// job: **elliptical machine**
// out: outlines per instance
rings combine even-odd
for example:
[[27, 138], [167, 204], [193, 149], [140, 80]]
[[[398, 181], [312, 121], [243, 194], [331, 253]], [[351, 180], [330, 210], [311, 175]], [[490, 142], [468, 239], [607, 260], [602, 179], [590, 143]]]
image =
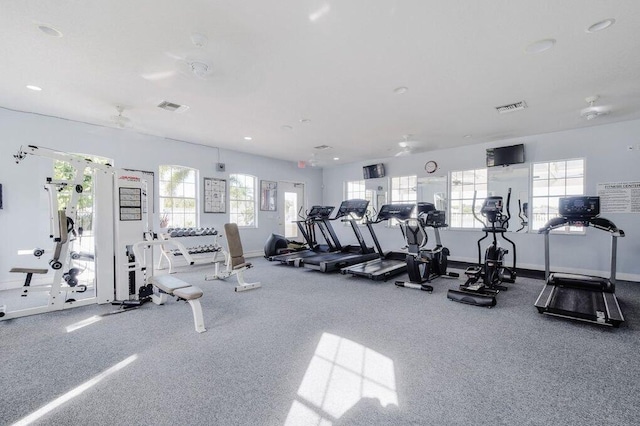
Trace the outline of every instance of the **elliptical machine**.
[[[418, 289], [429, 292], [433, 292], [433, 287], [428, 284], [431, 280], [441, 276], [458, 277], [459, 273], [447, 272], [449, 249], [442, 245], [439, 232], [439, 228], [447, 227], [445, 212], [440, 210], [436, 210], [433, 203], [417, 203], [417, 225], [410, 225], [408, 220], [400, 225], [407, 242], [408, 252], [406, 259], [409, 281], [396, 281], [395, 286]], [[433, 228], [436, 240], [435, 248], [427, 249], [428, 236], [426, 230], [427, 226]]]
[[[465, 272], [468, 280], [456, 290], [449, 290], [447, 294], [448, 299], [477, 306], [492, 307], [496, 305], [496, 295], [500, 292], [509, 289], [502, 283], [514, 283], [516, 278], [516, 244], [504, 235], [508, 228], [508, 223], [511, 217], [509, 209], [511, 194], [511, 188], [509, 188], [506, 205], [506, 214], [503, 213], [503, 198], [499, 196], [490, 196], [485, 199], [480, 211], [485, 220], [480, 219], [475, 212], [476, 196], [475, 191], [472, 208], [475, 219], [483, 223], [482, 231], [486, 234], [477, 241], [478, 251], [478, 265], [467, 268]], [[513, 268], [504, 266], [504, 256], [510, 252], [499, 245], [497, 234], [510, 243], [513, 249]], [[494, 238], [490, 245], [486, 248], [484, 262], [481, 257], [481, 242], [487, 238], [491, 233]]]

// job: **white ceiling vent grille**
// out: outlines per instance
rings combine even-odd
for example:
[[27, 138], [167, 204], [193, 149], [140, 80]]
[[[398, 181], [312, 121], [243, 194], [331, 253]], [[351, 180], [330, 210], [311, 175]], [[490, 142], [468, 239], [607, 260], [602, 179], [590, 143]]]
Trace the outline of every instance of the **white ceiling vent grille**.
[[162, 101], [158, 106], [159, 108], [167, 110], [167, 111], [180, 113], [185, 111], [190, 108], [186, 105], [182, 105], [166, 101]]
[[502, 114], [505, 113], [517, 111], [527, 108], [527, 105], [525, 101], [521, 101], [519, 102], [502, 106], [495, 107], [498, 112]]
[[321, 150], [326, 150], [331, 148], [331, 146], [325, 145], [321, 145], [314, 147], [314, 149]]

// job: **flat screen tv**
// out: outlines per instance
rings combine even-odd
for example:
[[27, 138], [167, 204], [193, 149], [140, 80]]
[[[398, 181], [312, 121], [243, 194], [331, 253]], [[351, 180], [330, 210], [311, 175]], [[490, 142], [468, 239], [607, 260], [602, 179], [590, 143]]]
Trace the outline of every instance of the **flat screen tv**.
[[384, 164], [380, 163], [363, 167], [363, 173], [364, 179], [369, 179], [380, 178], [385, 176], [385, 171]]
[[505, 166], [513, 164], [525, 163], [524, 154], [524, 144], [519, 144], [517, 145], [500, 147], [487, 149], [486, 152], [486, 163], [487, 167], [501, 166]]

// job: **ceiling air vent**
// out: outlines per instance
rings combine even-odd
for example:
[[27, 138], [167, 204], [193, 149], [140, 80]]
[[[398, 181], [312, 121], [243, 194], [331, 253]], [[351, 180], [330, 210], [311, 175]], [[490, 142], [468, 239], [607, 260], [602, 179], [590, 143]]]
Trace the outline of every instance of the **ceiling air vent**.
[[505, 113], [522, 110], [528, 107], [525, 101], [521, 101], [519, 102], [502, 106], [496, 107], [496, 109], [500, 114]]
[[162, 101], [158, 106], [159, 108], [172, 112], [182, 113], [183, 112], [190, 108], [186, 105], [182, 105], [166, 101]]
[[321, 145], [314, 147], [314, 149], [320, 150], [324, 150], [332, 148], [331, 147], [327, 145]]

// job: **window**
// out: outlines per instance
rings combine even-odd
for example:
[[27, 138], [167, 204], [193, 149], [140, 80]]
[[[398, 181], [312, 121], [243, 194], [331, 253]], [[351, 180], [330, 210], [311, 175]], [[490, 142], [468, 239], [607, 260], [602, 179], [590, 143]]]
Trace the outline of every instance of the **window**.
[[[532, 183], [532, 215], [530, 219], [532, 230], [538, 230], [552, 218], [558, 216], [558, 204], [561, 197], [584, 194], [584, 159], [574, 159], [533, 164]], [[566, 227], [565, 232], [583, 232], [582, 228], [576, 227]]]
[[473, 214], [472, 206], [475, 192], [476, 196], [476, 212], [478, 212], [483, 202], [487, 195], [487, 169], [480, 169], [451, 172], [450, 221], [451, 228], [482, 228], [483, 224], [476, 220]]
[[[368, 200], [369, 202], [366, 214], [370, 217], [373, 215], [374, 210], [376, 207], [374, 204], [374, 191], [366, 189], [365, 180], [360, 180], [356, 181], [350, 181], [346, 182], [345, 191], [345, 200], [356, 199], [361, 199]], [[360, 220], [356, 222], [361, 225], [364, 220]]]
[[230, 222], [236, 223], [240, 227], [257, 227], [256, 214], [256, 179], [254, 176], [242, 174], [231, 174], [229, 187], [230, 197]]
[[[83, 192], [78, 196], [76, 216], [76, 228], [82, 228], [84, 237], [91, 237], [93, 234], [93, 209], [94, 205], [93, 188], [93, 182], [94, 170], [90, 168], [86, 168], [83, 170], [78, 170], [78, 173], [84, 173], [83, 184]], [[53, 180], [70, 181], [74, 178], [74, 167], [68, 162], [58, 160], [54, 160], [54, 167]], [[65, 209], [70, 200], [71, 190], [65, 190], [57, 193], [58, 203], [59, 209]], [[97, 164], [113, 164], [113, 160], [103, 157], [93, 156], [77, 154], [83, 158], [86, 158]]]
[[[412, 176], [392, 177], [391, 180], [391, 203], [417, 203], [417, 175]], [[394, 226], [398, 225], [398, 221], [395, 219], [391, 219], [391, 225]], [[416, 214], [414, 209], [414, 218]]]
[[197, 202], [196, 198], [197, 190], [197, 184], [196, 186], [198, 172], [194, 169], [180, 166], [162, 165], [159, 168], [159, 187], [160, 219], [161, 227], [170, 227], [177, 228], [197, 226]]

